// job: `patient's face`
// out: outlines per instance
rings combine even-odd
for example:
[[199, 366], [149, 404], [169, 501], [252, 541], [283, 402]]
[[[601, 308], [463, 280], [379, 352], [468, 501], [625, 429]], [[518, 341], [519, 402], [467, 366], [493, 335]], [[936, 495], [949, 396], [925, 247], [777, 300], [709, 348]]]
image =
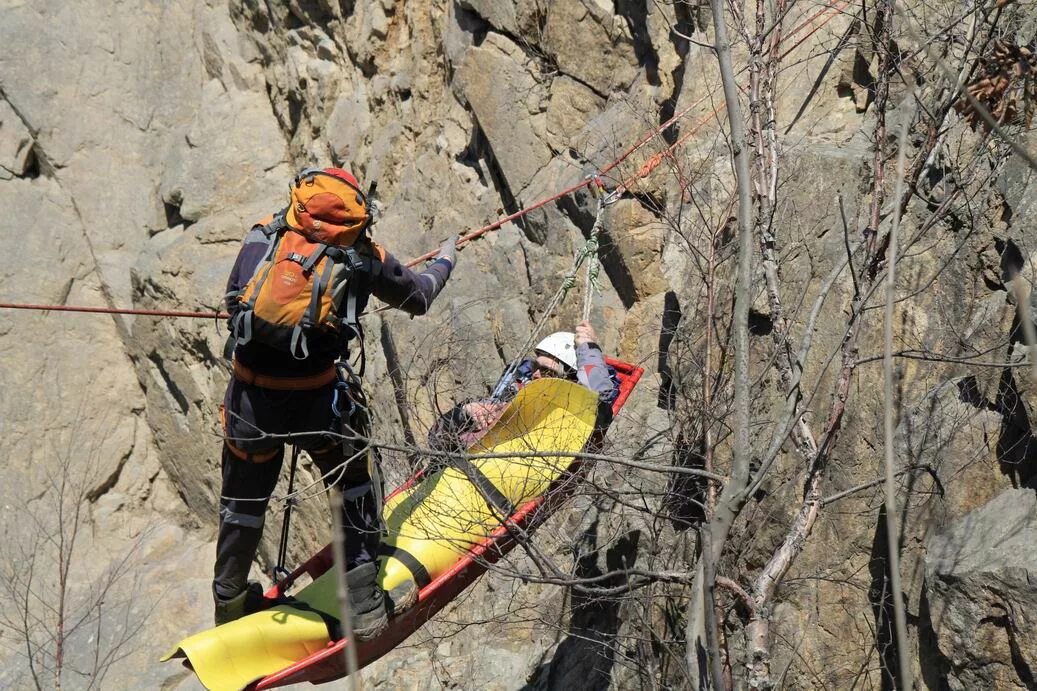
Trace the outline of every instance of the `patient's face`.
[[533, 380], [545, 377], [562, 377], [564, 372], [563, 364], [555, 358], [544, 354], [537, 354], [535, 362], [537, 366], [532, 375]]

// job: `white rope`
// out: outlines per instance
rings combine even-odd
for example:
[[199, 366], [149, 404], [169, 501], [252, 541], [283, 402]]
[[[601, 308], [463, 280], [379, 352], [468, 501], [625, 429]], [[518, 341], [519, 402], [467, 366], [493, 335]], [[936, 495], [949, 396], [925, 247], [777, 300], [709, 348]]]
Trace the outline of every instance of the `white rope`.
[[606, 202], [603, 197], [599, 202], [595, 222], [592, 228], [587, 244], [589, 252], [584, 291], [584, 302], [582, 316], [582, 321], [589, 321], [594, 293], [599, 290], [598, 281], [598, 276], [600, 268], [600, 262], [598, 257], [599, 245], [599, 236], [603, 225], [602, 221]]
[[559, 288], [553, 296], [544, 312], [531, 331], [529, 336], [515, 358], [509, 364], [492, 396], [497, 399], [503, 394], [503, 390], [510, 381], [511, 375], [539, 337], [539, 335], [557, 307], [565, 297], [570, 289], [576, 285], [578, 272], [584, 261], [590, 260], [587, 277], [588, 285], [584, 306], [584, 319], [588, 319], [591, 301], [590, 294], [598, 272], [597, 266], [598, 238], [602, 225], [602, 220], [606, 201], [603, 197], [599, 200], [595, 222], [586, 243], [577, 251], [572, 265]]

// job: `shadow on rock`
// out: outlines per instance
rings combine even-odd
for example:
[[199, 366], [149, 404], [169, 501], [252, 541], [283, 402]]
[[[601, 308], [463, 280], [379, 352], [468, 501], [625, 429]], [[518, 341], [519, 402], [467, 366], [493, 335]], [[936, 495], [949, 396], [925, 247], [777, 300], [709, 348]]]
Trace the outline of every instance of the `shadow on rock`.
[[[616, 655], [616, 637], [620, 624], [619, 612], [623, 597], [602, 597], [589, 594], [573, 589], [570, 603], [570, 625], [565, 639], [557, 647], [550, 661], [540, 665], [522, 691], [539, 691], [549, 689], [579, 689], [589, 691], [603, 691], [609, 688]], [[599, 564], [601, 553], [597, 547], [598, 522], [594, 521], [584, 536], [588, 551], [578, 558], [574, 578], [579, 579], [597, 578], [607, 573], [632, 568], [637, 560], [640, 531], [631, 531], [616, 541], [604, 554], [604, 572]], [[594, 584], [603, 589], [623, 585], [623, 575], [617, 575]]]

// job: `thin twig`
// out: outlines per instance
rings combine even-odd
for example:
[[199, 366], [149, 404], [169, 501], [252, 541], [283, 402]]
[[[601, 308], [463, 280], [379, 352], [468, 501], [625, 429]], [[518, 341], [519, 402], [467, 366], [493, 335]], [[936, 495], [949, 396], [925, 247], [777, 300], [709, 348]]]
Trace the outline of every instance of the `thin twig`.
[[331, 499], [333, 534], [332, 543], [341, 621], [343, 634], [346, 640], [344, 654], [347, 673], [346, 683], [350, 691], [362, 691], [362, 682], [360, 678], [357, 654], [349, 601], [349, 591], [346, 573], [345, 536], [343, 525], [343, 502], [342, 493], [334, 487], [331, 491]]
[[[858, 493], [883, 484], [887, 481], [884, 475], [883, 477], [864, 483], [855, 486], [824, 498], [821, 501], [822, 506], [826, 507], [840, 500]], [[938, 475], [933, 467], [927, 464], [921, 465], [913, 465], [898, 471], [894, 474], [898, 478], [903, 475], [919, 470], [925, 470], [930, 474], [939, 486], [942, 486]]]

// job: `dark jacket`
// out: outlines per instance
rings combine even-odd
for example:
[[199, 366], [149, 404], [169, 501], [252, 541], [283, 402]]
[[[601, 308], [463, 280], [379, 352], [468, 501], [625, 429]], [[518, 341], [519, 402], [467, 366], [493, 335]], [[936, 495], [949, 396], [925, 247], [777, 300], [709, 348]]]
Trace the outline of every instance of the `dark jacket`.
[[[450, 276], [452, 265], [447, 259], [438, 259], [420, 273], [412, 271], [377, 243], [365, 242], [360, 251], [368, 253], [375, 259], [376, 271], [364, 278], [369, 282], [358, 307], [358, 313], [362, 313], [366, 306], [368, 293], [390, 305], [413, 315], [420, 315], [426, 312]], [[344, 337], [329, 333], [310, 338], [309, 357], [298, 360], [290, 353], [254, 340], [234, 347], [234, 358], [253, 372], [269, 376], [292, 377], [308, 376], [327, 370], [339, 357], [347, 354], [349, 333]], [[238, 291], [244, 288], [265, 256], [270, 241], [258, 226], [251, 230], [244, 239], [227, 283], [227, 292]]]

